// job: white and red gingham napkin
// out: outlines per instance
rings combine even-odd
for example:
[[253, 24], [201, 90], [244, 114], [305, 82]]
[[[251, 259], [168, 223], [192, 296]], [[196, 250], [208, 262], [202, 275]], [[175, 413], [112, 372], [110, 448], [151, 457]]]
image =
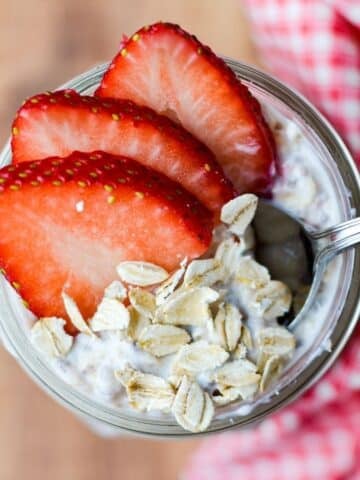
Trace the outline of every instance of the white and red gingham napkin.
[[[317, 384], [293, 404], [272, 416], [253, 429], [214, 436], [205, 441], [192, 458], [181, 478], [188, 480], [360, 480], [360, 325], [337, 363]], [[322, 111], [343, 137], [360, 167], [360, 0], [245, 0], [253, 28], [253, 37], [258, 46], [263, 62], [273, 74], [300, 91]]]
[[270, 71], [283, 81], [294, 87], [301, 92], [321, 110], [343, 137], [360, 166], [360, 0], [245, 0], [253, 30], [253, 39], [257, 45], [263, 61]]

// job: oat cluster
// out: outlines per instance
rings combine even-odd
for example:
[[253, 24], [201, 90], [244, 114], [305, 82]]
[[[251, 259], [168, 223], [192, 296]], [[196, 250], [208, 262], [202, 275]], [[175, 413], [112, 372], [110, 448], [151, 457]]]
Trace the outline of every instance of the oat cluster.
[[[122, 262], [117, 268], [119, 278], [108, 286], [93, 318], [85, 320], [73, 299], [63, 292], [63, 301], [70, 320], [81, 333], [94, 336], [106, 330], [121, 331], [125, 341], [132, 342], [140, 349], [157, 358], [172, 355], [170, 374], [165, 378], [140, 371], [129, 364], [123, 369], [114, 371], [115, 378], [124, 386], [130, 407], [142, 411], [158, 410], [172, 413], [180, 426], [192, 432], [200, 432], [208, 428], [214, 416], [215, 407], [243, 400], [250, 401], [256, 395], [265, 391], [279, 375], [295, 349], [295, 338], [288, 330], [278, 324], [277, 319], [289, 310], [293, 298], [287, 286], [271, 279], [268, 270], [252, 258], [246, 233], [256, 211], [257, 197], [248, 193], [232, 200], [223, 207], [221, 217], [223, 224], [221, 238], [214, 248], [212, 256], [187, 262], [185, 258], [177, 270], [170, 274], [161, 267], [147, 262], [131, 261]], [[59, 318], [40, 318], [33, 326], [31, 336], [33, 343], [48, 356], [65, 357], [71, 350], [74, 339], [64, 331], [65, 321]]]

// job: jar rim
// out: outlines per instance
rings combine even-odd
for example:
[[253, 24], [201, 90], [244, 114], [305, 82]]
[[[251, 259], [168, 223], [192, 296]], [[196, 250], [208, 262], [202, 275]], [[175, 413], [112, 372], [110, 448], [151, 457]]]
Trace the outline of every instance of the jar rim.
[[[148, 418], [139, 420], [136, 415], [123, 414], [114, 408], [92, 400], [60, 379], [48, 368], [32, 346], [21, 337], [26, 334], [6, 325], [6, 319], [14, 316], [14, 311], [8, 302], [0, 306], [0, 333], [6, 344], [32, 378], [54, 398], [76, 413], [132, 433], [138, 433], [144, 435], [158, 435], [169, 437], [181, 437], [197, 435], [183, 430], [170, 420]], [[306, 390], [328, 370], [343, 349], [355, 327], [360, 313], [360, 252], [347, 252], [348, 263], [352, 265], [352, 281], [347, 292], [346, 303], [330, 336], [333, 347], [332, 352], [324, 351], [309, 363], [295, 382], [290, 382], [266, 403], [259, 403], [247, 415], [216, 420], [205, 433], [217, 432], [255, 423], [269, 414], [288, 404]], [[337, 133], [329, 123], [304, 97], [269, 75], [255, 68], [229, 58], [223, 57], [229, 67], [233, 69], [237, 76], [250, 87], [258, 88], [272, 95], [291, 109], [308, 125], [336, 163], [346, 187], [351, 193], [350, 205], [359, 214], [358, 207], [360, 203], [360, 176], [356, 166], [349, 152]], [[99, 80], [108, 67], [108, 62], [89, 70], [62, 85], [59, 89], [72, 88], [83, 91], [94, 86], [94, 78]], [[12, 155], [9, 141], [0, 156], [0, 160]], [[7, 298], [3, 279], [1, 285]]]

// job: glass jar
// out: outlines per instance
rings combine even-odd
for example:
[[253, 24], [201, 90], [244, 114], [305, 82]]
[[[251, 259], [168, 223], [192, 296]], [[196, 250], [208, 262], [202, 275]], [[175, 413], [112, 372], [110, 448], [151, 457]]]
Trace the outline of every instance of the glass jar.
[[[360, 249], [346, 252], [339, 259], [337, 268], [336, 289], [327, 312], [324, 312], [323, 326], [306, 350], [291, 364], [271, 390], [251, 404], [232, 405], [219, 409], [207, 433], [251, 425], [292, 401], [319, 379], [332, 364], [343, 349], [357, 322], [360, 310]], [[42, 388], [65, 406], [89, 422], [105, 428], [110, 426], [113, 432], [182, 437], [194, 434], [185, 431], [175, 423], [172, 418], [163, 416], [155, 417], [126, 409], [109, 407], [81, 393], [56, 376], [30, 342], [21, 319], [22, 304], [3, 277], [0, 281], [0, 332], [4, 345], [16, 358], [20, 364]], [[328, 123], [304, 98], [276, 80], [260, 71], [227, 58], [229, 66], [259, 100], [296, 124], [316, 152], [316, 160], [329, 181], [338, 204], [340, 221], [359, 215], [360, 195], [360, 181], [359, 174], [348, 151], [339, 137]], [[108, 65], [104, 64], [96, 67], [68, 82], [60, 88], [72, 88], [83, 94], [91, 94], [98, 85]], [[8, 142], [0, 156], [0, 167], [11, 162], [11, 150]], [[331, 342], [331, 351], [320, 347]]]

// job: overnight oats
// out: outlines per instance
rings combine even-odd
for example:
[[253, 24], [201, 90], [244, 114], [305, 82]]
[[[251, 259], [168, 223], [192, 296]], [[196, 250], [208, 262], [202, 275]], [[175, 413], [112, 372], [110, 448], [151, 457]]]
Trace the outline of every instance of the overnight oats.
[[[8, 221], [0, 227], [0, 262], [3, 273], [15, 289], [8, 294], [24, 303], [18, 311], [23, 329], [40, 359], [65, 383], [98, 403], [122, 412], [139, 412], [150, 421], [174, 421], [190, 433], [208, 430], [213, 420], [227, 414], [229, 406], [235, 406], [239, 415], [245, 415], [257, 403], [270, 400], [278, 381], [306, 352], [324, 327], [341, 274], [342, 257], [330, 263], [315, 304], [304, 322], [291, 332], [286, 326], [286, 313], [298, 311], [310, 285], [305, 282], [304, 252], [294, 249], [294, 257], [281, 277], [274, 277], [255, 254], [258, 241], [273, 264], [283, 248], [289, 248], [294, 234], [265, 216], [256, 216], [260, 196], [265, 197], [318, 230], [342, 221], [344, 211], [334, 195], [330, 175], [316, 159], [316, 150], [299, 126], [260, 98], [261, 106], [220, 58], [176, 25], [160, 23], [140, 30], [124, 42], [93, 95], [81, 95], [70, 89], [36, 95], [26, 101], [17, 113], [12, 130], [12, 164], [0, 169], [0, 212]], [[332, 348], [328, 333], [317, 354]]]

